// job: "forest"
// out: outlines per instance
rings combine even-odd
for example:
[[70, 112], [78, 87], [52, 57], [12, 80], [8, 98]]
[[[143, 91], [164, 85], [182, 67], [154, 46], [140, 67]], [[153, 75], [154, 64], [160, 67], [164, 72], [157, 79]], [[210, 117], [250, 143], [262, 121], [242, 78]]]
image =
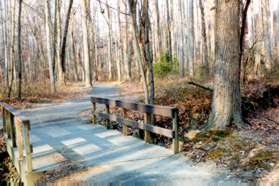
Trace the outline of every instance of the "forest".
[[[179, 128], [181, 152], [195, 163], [213, 161], [219, 166], [228, 168], [232, 172], [233, 176], [246, 181], [264, 180], [279, 181], [279, 0], [39, 0], [0, 0], [0, 101], [8, 103], [19, 109], [31, 108], [34, 104], [58, 102], [80, 97], [100, 84], [114, 84], [127, 97], [143, 103], [177, 107], [179, 111]], [[169, 141], [160, 136], [153, 135], [153, 143], [169, 147]], [[7, 179], [7, 167], [6, 163], [0, 164], [0, 179]], [[162, 117], [151, 119], [154, 125], [165, 126], [168, 120]], [[0, 137], [0, 154], [5, 153], [4, 137]], [[137, 120], [143, 117], [135, 113], [128, 113], [130, 118]]]

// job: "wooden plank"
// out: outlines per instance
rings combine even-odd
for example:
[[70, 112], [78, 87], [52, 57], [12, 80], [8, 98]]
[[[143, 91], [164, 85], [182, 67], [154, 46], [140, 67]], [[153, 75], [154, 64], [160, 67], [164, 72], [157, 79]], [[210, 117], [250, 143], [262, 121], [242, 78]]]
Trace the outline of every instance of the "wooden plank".
[[128, 110], [137, 111], [142, 113], [146, 113], [164, 116], [166, 117], [170, 117], [172, 118], [177, 110], [177, 109], [178, 108], [165, 106], [153, 105], [139, 103], [135, 103], [125, 102], [118, 100], [110, 100], [106, 98], [104, 98], [92, 97], [91, 100], [92, 103], [107, 104], [108, 104], [112, 107], [116, 107], [123, 108]]
[[128, 127], [136, 128], [149, 131], [150, 132], [164, 136], [169, 138], [173, 138], [174, 136], [172, 130], [159, 127], [151, 125], [152, 124], [145, 124], [142, 122], [134, 121], [129, 119], [125, 119], [120, 116], [119, 116], [115, 114], [97, 113], [96, 116], [101, 119], [109, 119], [116, 122], [123, 123], [123, 125], [130, 126]]

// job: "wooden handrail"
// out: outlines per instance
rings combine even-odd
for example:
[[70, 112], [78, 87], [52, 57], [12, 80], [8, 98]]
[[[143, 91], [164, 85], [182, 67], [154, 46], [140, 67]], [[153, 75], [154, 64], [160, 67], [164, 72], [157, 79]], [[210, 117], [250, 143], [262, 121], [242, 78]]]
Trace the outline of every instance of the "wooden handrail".
[[[31, 173], [32, 171], [32, 146], [30, 142], [30, 131], [31, 129], [30, 124], [30, 120], [10, 105], [6, 103], [2, 102], [0, 102], [0, 106], [2, 111], [3, 117], [3, 129], [7, 144], [7, 149], [10, 156], [13, 162], [15, 163], [19, 173], [21, 173], [21, 167], [25, 165], [24, 169], [27, 173]], [[19, 153], [17, 154], [17, 159], [15, 156], [15, 152]], [[25, 164], [23, 161], [25, 157]], [[15, 149], [16, 147], [17, 151]]]
[[[173, 142], [173, 147], [174, 153], [178, 153], [179, 149], [178, 144], [178, 109], [174, 107], [154, 105], [138, 103], [125, 102], [120, 100], [113, 100], [105, 98], [95, 97], [91, 97], [91, 101], [93, 105], [92, 113], [93, 117], [93, 122], [95, 125], [97, 121], [97, 117], [106, 120], [106, 126], [111, 121], [115, 121], [119, 123], [122, 123], [123, 127], [123, 132], [125, 136], [127, 133], [127, 127], [133, 127], [138, 128], [144, 130], [144, 137], [145, 141], [149, 143], [151, 141], [150, 132], [154, 133], [170, 138], [172, 138]], [[145, 118], [143, 122], [139, 122], [127, 119], [110, 113], [110, 107], [122, 108], [124, 117], [127, 117], [127, 112], [128, 110], [132, 111], [136, 111], [144, 114]], [[172, 130], [159, 127], [155, 126], [151, 124], [151, 120], [150, 118], [154, 115], [158, 115], [171, 118], [172, 120]], [[104, 104], [106, 107], [106, 113], [97, 113], [96, 111], [97, 109], [96, 104]]]

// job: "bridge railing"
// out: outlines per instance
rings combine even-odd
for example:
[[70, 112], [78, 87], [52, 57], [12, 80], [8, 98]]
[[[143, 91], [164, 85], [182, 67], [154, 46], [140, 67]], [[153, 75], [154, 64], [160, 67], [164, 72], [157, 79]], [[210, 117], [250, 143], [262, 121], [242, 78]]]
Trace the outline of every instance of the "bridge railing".
[[5, 103], [1, 102], [0, 101], [0, 106], [2, 110], [3, 122], [3, 130], [7, 148], [8, 153], [17, 169], [20, 174], [22, 170], [27, 171], [24, 173], [31, 173], [32, 171], [32, 146], [30, 143], [30, 120], [23, 116], [15, 109], [11, 106]]
[[[114, 121], [122, 124], [123, 126], [122, 128], [124, 136], [128, 134], [128, 127], [138, 128], [144, 130], [144, 138], [145, 142], [150, 143], [151, 139], [150, 133], [158, 134], [172, 139], [174, 153], [179, 153], [178, 128], [178, 109], [174, 107], [163, 106], [146, 104], [125, 102], [123, 101], [97, 97], [91, 97], [91, 101], [93, 105], [92, 113], [93, 117], [93, 123], [96, 124], [97, 122], [97, 118], [104, 119], [107, 126], [109, 125], [110, 121]], [[170, 118], [172, 119], [172, 130], [152, 125], [152, 119], [154, 115], [158, 115]], [[135, 121], [127, 118], [127, 111], [134, 111], [139, 112], [144, 114], [144, 121]], [[111, 108], [121, 108], [123, 117], [119, 115], [111, 113]], [[101, 104], [105, 105], [105, 112], [97, 112], [97, 104]]]

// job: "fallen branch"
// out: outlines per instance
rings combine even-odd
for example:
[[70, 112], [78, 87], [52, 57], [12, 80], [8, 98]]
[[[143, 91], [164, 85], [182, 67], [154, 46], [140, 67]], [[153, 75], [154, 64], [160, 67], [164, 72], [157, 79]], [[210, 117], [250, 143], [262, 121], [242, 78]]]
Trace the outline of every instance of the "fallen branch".
[[193, 85], [208, 91], [213, 92], [213, 89], [211, 88], [200, 84], [192, 81], [188, 82], [188, 84]]

